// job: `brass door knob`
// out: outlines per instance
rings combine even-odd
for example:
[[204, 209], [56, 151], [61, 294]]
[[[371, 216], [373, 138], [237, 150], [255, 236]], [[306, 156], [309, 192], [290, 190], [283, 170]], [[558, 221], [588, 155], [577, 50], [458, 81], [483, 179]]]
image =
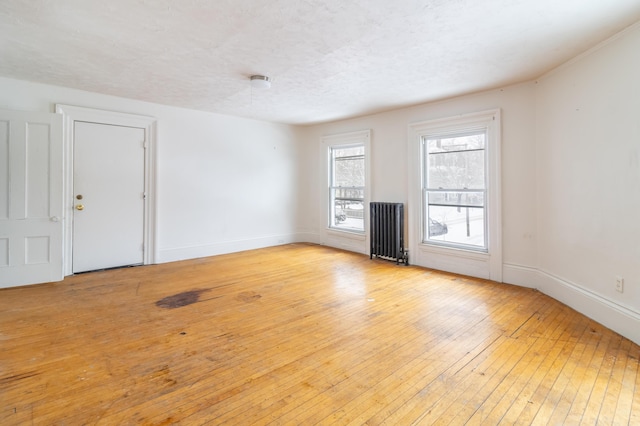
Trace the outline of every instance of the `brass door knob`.
[[84, 209], [84, 206], [81, 204], [79, 204], [75, 206], [76, 210], [79, 210], [80, 211]]

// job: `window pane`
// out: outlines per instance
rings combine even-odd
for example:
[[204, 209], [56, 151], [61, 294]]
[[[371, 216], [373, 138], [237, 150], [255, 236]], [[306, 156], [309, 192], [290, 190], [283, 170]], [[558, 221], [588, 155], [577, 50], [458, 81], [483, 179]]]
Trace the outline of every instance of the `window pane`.
[[356, 146], [346, 146], [332, 147], [330, 152], [332, 162], [331, 166], [330, 199], [330, 227], [344, 230], [364, 232], [364, 204], [365, 182], [365, 145]]
[[458, 151], [468, 150], [485, 149], [485, 132], [480, 132], [478, 133], [461, 136], [457, 136], [446, 138], [438, 138], [428, 139], [427, 144], [427, 152], [432, 153]]
[[484, 250], [486, 246], [485, 229], [485, 193], [486, 131], [471, 131], [466, 133], [440, 138], [436, 137], [425, 138], [424, 187], [423, 185], [426, 217], [423, 217], [424, 229], [423, 242], [435, 242]]
[[485, 235], [485, 208], [464, 207], [460, 208], [456, 207], [427, 205], [426, 210], [428, 213], [428, 225], [425, 230], [424, 241], [431, 241], [442, 242], [472, 246], [478, 248], [486, 248]]
[[357, 145], [359, 146], [337, 147], [331, 148], [335, 158], [344, 157], [360, 156], [364, 156], [364, 145]]
[[440, 188], [445, 189], [484, 189], [485, 182], [484, 156], [486, 151], [482, 150], [468, 151], [444, 152], [428, 155], [428, 166], [427, 187], [431, 189], [436, 189]]
[[357, 147], [335, 148], [332, 149], [333, 160], [333, 181], [332, 186], [354, 186], [361, 187], [365, 185], [364, 160], [364, 146], [355, 146]]
[[331, 226], [335, 228], [360, 231], [364, 230], [364, 188], [356, 189], [332, 188], [332, 199], [331, 214], [332, 212]]

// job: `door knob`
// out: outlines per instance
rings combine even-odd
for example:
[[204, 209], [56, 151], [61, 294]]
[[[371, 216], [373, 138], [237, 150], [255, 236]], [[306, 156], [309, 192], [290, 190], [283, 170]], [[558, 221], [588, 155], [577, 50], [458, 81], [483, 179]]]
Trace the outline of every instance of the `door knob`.
[[79, 204], [75, 206], [76, 210], [79, 210], [80, 211], [84, 209], [84, 206], [81, 204]]

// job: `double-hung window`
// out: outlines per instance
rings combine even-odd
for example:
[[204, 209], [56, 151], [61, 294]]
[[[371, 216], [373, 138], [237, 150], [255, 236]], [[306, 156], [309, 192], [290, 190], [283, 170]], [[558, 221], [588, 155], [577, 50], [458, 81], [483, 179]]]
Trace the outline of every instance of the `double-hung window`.
[[330, 196], [330, 227], [346, 230], [364, 232], [365, 158], [365, 147], [362, 143], [357, 145], [335, 146], [330, 147], [330, 186], [329, 190]]
[[326, 168], [327, 175], [326, 208], [326, 223], [327, 229], [335, 231], [345, 231], [353, 236], [357, 234], [365, 235], [367, 215], [366, 206], [368, 202], [368, 161], [370, 138], [370, 130], [366, 130], [322, 137], [322, 144], [327, 159]]
[[490, 110], [415, 123], [409, 126], [408, 162], [409, 166], [409, 248], [416, 265], [501, 281], [502, 277], [500, 149], [501, 137], [500, 109]]
[[422, 137], [423, 168], [423, 228], [422, 242], [456, 246], [474, 250], [487, 251], [486, 193], [487, 184], [486, 173], [486, 145], [487, 133], [485, 128], [452, 134]]

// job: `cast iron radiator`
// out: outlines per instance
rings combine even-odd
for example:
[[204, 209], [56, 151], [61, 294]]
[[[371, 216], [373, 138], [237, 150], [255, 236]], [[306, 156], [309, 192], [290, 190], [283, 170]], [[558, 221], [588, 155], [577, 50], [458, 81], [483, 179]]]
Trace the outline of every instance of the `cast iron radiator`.
[[396, 264], [403, 263], [408, 266], [408, 257], [404, 247], [404, 211], [402, 203], [375, 202], [370, 202], [370, 260], [375, 256], [396, 261]]

